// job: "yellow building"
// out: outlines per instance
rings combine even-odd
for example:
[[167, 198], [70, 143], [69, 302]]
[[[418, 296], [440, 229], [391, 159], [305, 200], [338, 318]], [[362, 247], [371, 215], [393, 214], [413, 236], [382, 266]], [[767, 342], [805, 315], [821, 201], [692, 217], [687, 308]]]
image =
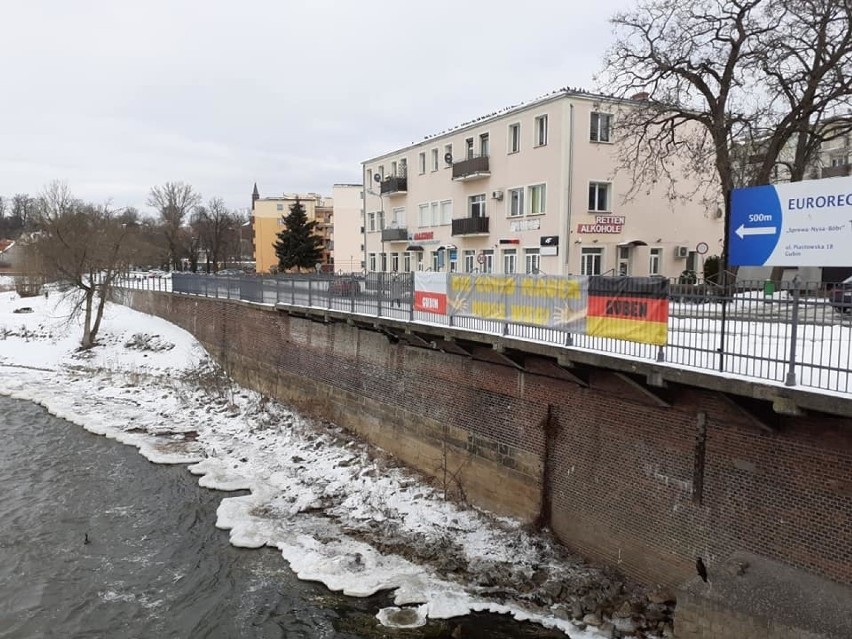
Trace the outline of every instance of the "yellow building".
[[289, 214], [291, 206], [298, 198], [304, 207], [308, 221], [317, 221], [317, 232], [323, 239], [323, 255], [320, 262], [325, 266], [333, 263], [332, 251], [333, 199], [315, 193], [299, 194], [287, 194], [261, 198], [256, 183], [252, 195], [252, 212], [253, 244], [256, 267], [256, 272], [261, 273], [277, 270], [278, 260], [274, 248], [277, 236], [284, 226], [283, 218]]

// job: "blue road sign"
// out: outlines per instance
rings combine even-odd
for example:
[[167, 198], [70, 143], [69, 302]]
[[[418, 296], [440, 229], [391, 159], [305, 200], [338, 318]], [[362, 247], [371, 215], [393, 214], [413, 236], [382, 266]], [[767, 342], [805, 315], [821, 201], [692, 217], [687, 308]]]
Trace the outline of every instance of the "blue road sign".
[[729, 265], [736, 266], [852, 266], [852, 176], [736, 189], [731, 193], [731, 211], [728, 244]]

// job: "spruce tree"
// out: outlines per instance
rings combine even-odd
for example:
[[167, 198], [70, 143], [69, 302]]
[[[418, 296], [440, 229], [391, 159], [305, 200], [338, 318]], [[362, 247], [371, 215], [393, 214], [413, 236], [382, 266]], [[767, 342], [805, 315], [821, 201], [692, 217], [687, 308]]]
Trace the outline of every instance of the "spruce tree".
[[298, 198], [291, 206], [288, 214], [282, 218], [284, 227], [277, 235], [278, 239], [274, 245], [275, 251], [279, 261], [279, 270], [284, 271], [295, 268], [302, 269], [312, 269], [321, 259], [322, 238], [315, 233], [316, 221], [308, 221], [304, 207]]

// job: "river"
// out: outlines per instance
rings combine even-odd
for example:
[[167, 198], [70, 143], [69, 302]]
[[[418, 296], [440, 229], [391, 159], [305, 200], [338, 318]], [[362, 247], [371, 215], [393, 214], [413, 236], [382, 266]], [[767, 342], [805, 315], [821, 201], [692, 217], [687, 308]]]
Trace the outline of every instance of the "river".
[[447, 637], [478, 638], [562, 637], [566, 635], [495, 615], [476, 615], [445, 621], [433, 621], [419, 629], [396, 630], [377, 625], [376, 610], [391, 603], [387, 593], [359, 600], [328, 591], [324, 586], [298, 580], [274, 550], [242, 550], [229, 545], [227, 532], [215, 529], [216, 509], [223, 494], [201, 488], [185, 467], [152, 465], [135, 450], [54, 417], [36, 404], [0, 397], [0, 638], [54, 637], [59, 638], [196, 638], [267, 637], [352, 639], [366, 637]]

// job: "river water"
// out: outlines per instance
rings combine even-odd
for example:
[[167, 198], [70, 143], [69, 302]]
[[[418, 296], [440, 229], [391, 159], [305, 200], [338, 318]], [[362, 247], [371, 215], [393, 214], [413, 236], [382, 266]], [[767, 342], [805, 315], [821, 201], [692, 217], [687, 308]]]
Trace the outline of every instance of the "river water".
[[298, 580], [274, 550], [242, 550], [229, 545], [227, 532], [215, 529], [216, 508], [223, 494], [201, 488], [185, 467], [153, 465], [132, 449], [52, 416], [35, 404], [0, 397], [0, 638], [54, 637], [59, 638], [284, 637], [288, 638], [443, 637], [486, 638], [565, 637], [559, 633], [493, 615], [479, 615], [445, 621], [433, 621], [420, 629], [400, 630], [378, 626], [375, 611], [391, 603], [387, 594], [359, 600], [330, 592], [323, 586]]

